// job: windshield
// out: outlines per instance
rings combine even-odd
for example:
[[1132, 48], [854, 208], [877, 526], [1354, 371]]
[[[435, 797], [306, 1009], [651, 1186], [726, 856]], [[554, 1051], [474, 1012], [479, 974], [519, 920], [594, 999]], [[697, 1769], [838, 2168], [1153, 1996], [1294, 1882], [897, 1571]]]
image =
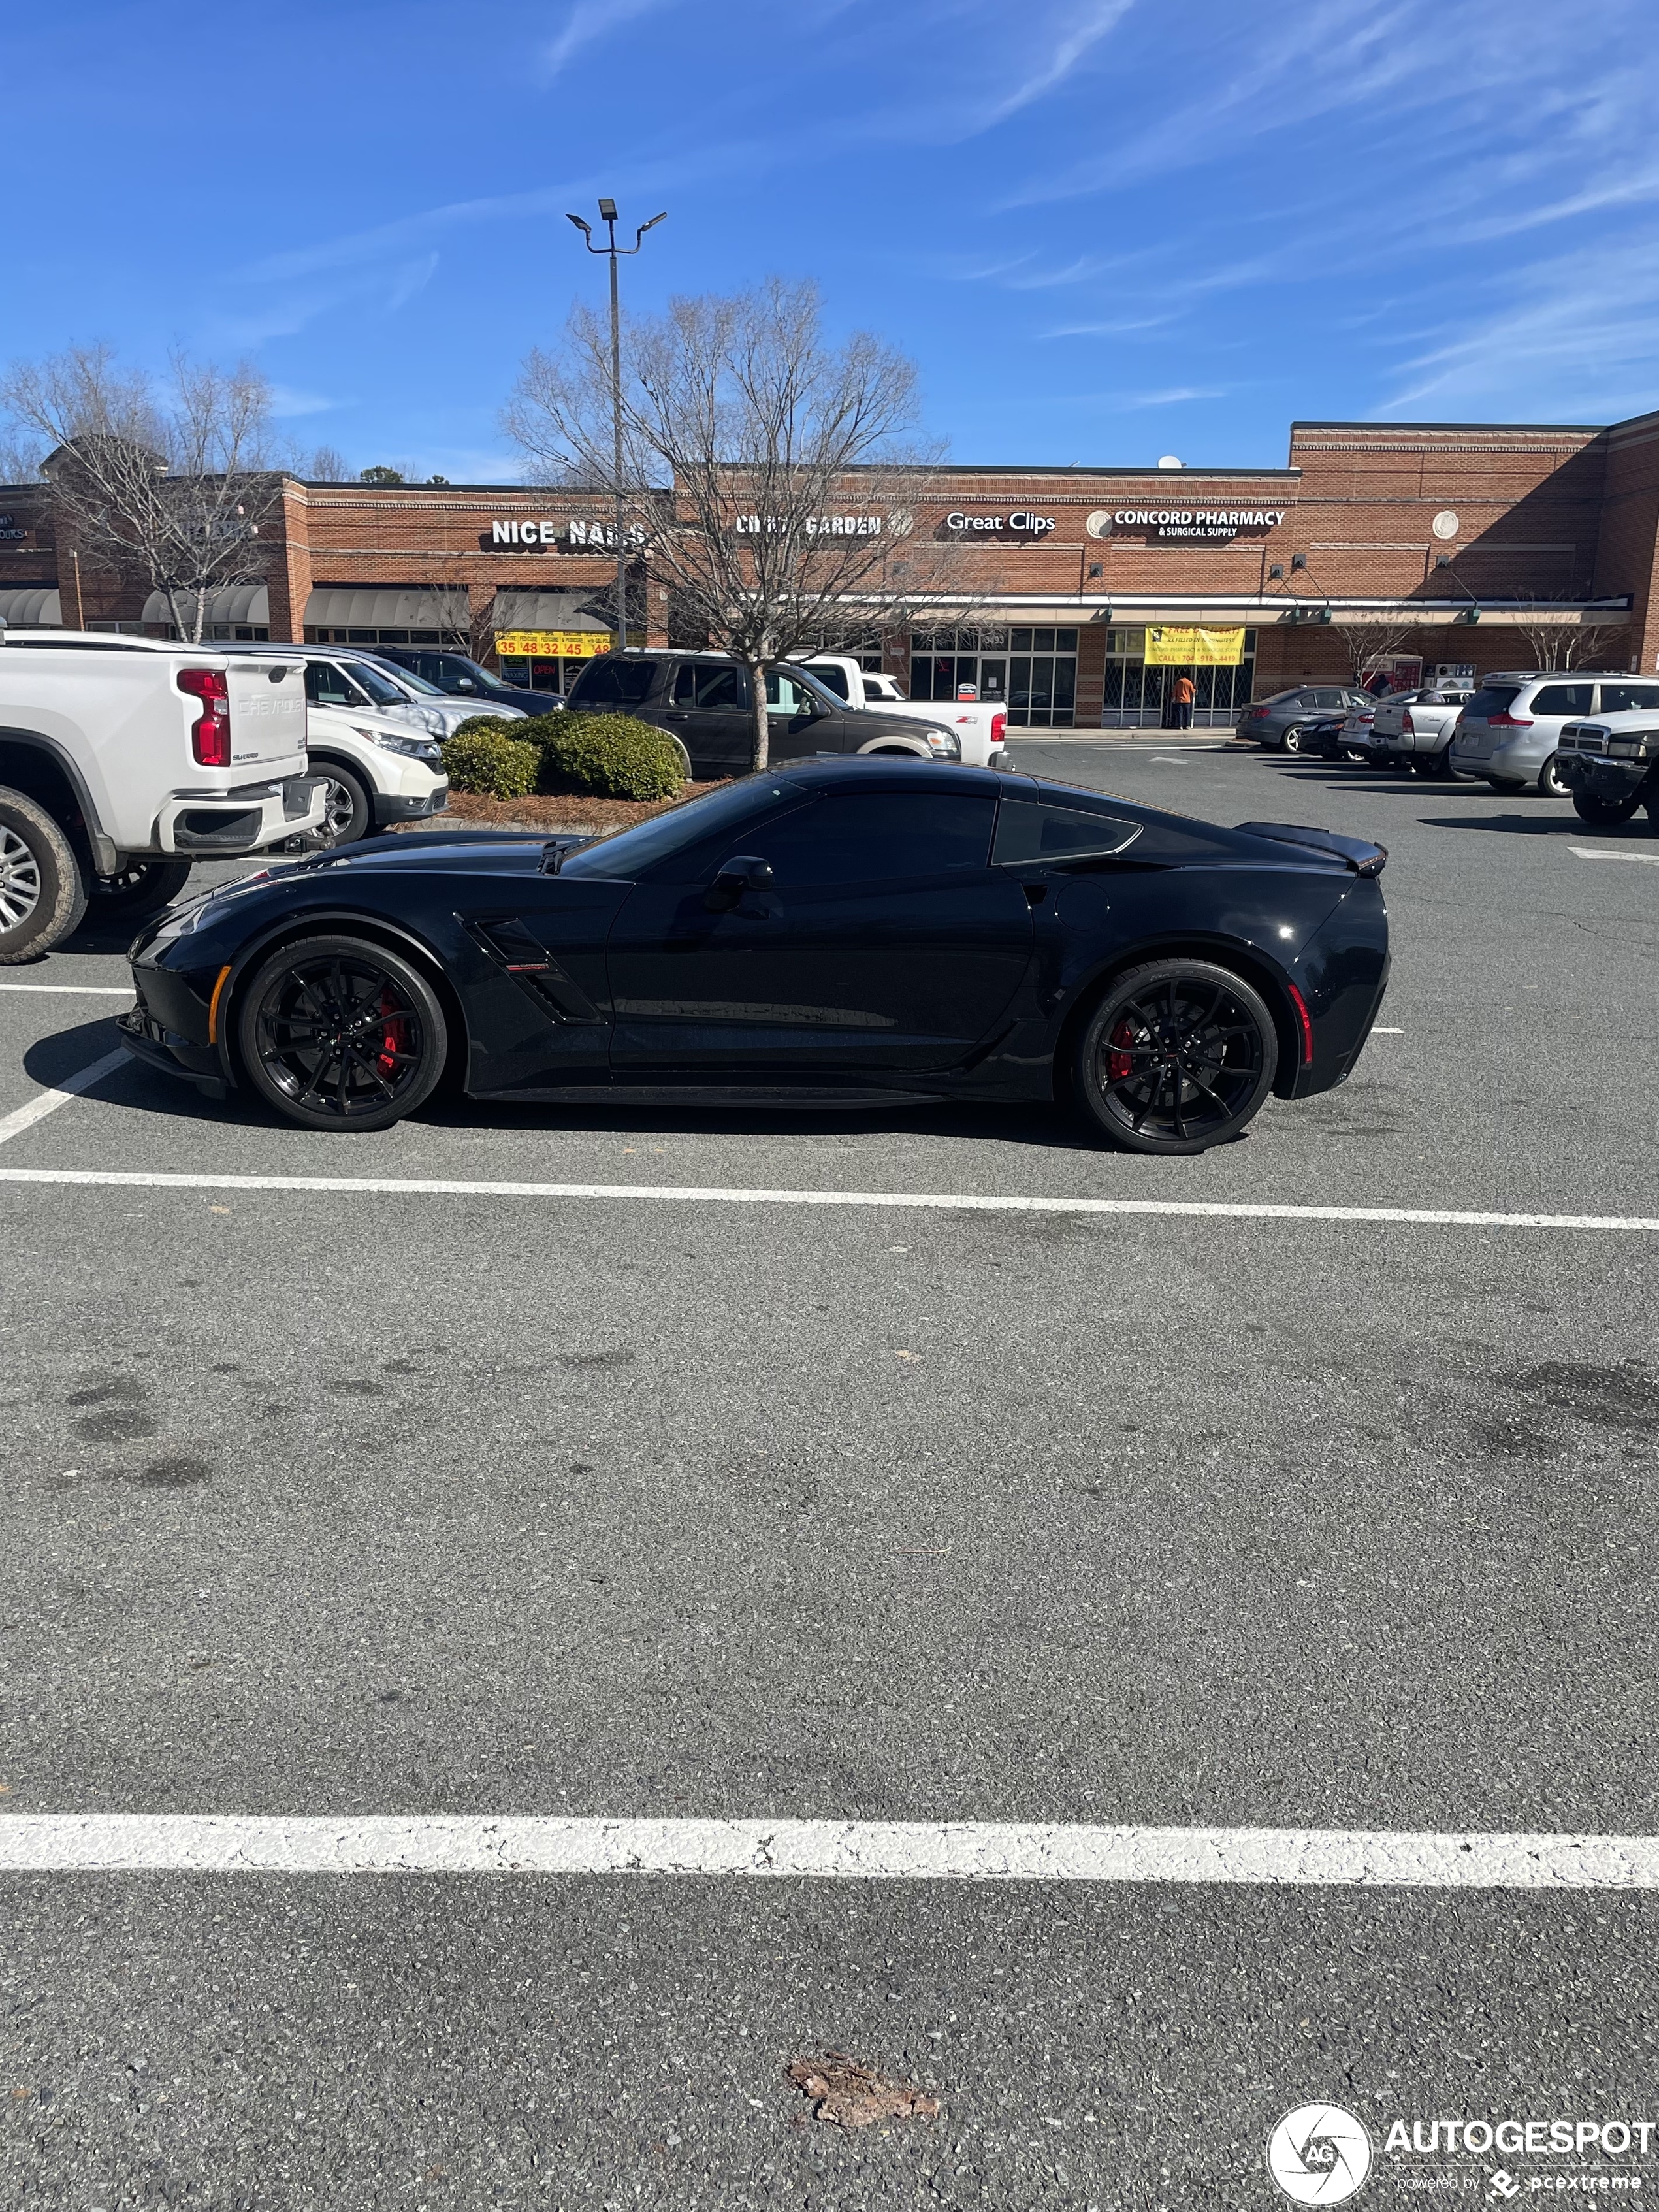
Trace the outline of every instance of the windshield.
[[568, 854], [560, 873], [637, 881], [684, 848], [739, 828], [746, 819], [768, 815], [782, 804], [796, 802], [805, 795], [798, 788], [762, 777], [747, 777], [727, 784], [645, 822], [613, 831]]
[[410, 695], [386, 672], [364, 661], [356, 660], [343, 664], [355, 681], [358, 683], [375, 705], [402, 706], [406, 704]]

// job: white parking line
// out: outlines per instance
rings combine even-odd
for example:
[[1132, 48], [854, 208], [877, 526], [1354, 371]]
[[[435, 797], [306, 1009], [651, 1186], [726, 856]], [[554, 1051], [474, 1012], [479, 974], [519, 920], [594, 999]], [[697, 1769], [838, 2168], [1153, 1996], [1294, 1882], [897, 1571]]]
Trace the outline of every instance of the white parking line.
[[0, 992], [52, 994], [57, 994], [118, 996], [131, 1000], [136, 995], [131, 987], [103, 987], [77, 986], [73, 984], [0, 982]]
[[1659, 854], [1631, 853], [1598, 848], [1568, 848], [1575, 856], [1591, 860], [1626, 860], [1644, 865], [1659, 866]]
[[[920, 1193], [377, 1177], [319, 1176], [86, 1170], [0, 1168], [0, 1183], [102, 1188], [259, 1191], [336, 1194], [837, 1207], [1331, 1222], [1535, 1230], [1659, 1232], [1659, 1218], [1350, 1206]], [[83, 1086], [124, 1057], [117, 1054], [73, 1080]], [[52, 1110], [38, 1105], [23, 1113]]]
[[235, 1815], [20, 1814], [0, 1819], [0, 1872], [112, 1871], [666, 1875], [774, 1878], [1197, 1883], [1271, 1887], [1397, 1887], [1434, 1889], [1649, 1889], [1659, 1887], [1659, 1838], [1561, 1834], [1389, 1832], [839, 1820], [434, 1816], [269, 1817]]
[[86, 1091], [106, 1075], [132, 1062], [125, 1049], [119, 1048], [64, 1079], [61, 1085], [43, 1090], [36, 1097], [0, 1119], [0, 1144], [5, 1143]]

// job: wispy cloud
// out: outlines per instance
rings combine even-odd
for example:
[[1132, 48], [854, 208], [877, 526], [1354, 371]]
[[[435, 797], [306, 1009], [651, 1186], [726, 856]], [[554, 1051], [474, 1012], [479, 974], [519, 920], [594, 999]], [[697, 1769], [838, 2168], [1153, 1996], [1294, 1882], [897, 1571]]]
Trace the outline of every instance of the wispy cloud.
[[562, 73], [583, 50], [602, 40], [623, 24], [670, 5], [670, 0], [576, 0], [559, 33], [547, 47], [543, 58], [544, 74], [550, 81]]
[[296, 389], [279, 383], [271, 387], [271, 409], [274, 415], [282, 419], [297, 418], [331, 410], [342, 404], [325, 395]]
[[1088, 3], [1075, 9], [1052, 30], [1047, 52], [1017, 84], [983, 112], [978, 127], [986, 130], [1028, 107], [1060, 86], [1126, 16], [1134, 0], [1088, 0]]

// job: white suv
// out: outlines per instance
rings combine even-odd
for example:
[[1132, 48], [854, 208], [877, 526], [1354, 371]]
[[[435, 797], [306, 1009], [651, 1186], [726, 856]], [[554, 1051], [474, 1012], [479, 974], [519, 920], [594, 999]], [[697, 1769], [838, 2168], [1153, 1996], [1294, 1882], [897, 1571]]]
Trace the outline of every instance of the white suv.
[[1565, 724], [1594, 714], [1659, 707], [1659, 682], [1601, 673], [1501, 672], [1486, 676], [1459, 717], [1449, 750], [1449, 765], [1455, 775], [1486, 780], [1497, 791], [1516, 792], [1531, 785], [1549, 797], [1570, 795], [1555, 757]]
[[431, 736], [388, 715], [313, 703], [307, 709], [307, 760], [309, 775], [324, 781], [322, 834], [333, 846], [349, 844], [403, 823], [422, 819], [447, 809], [448, 786], [439, 743]]

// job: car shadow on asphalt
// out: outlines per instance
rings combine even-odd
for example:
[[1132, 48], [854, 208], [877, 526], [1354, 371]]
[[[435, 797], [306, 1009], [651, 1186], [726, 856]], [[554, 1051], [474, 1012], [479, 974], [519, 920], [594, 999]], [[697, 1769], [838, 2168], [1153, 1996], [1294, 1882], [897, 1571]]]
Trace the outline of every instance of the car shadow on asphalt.
[[[416, 1126], [440, 1130], [631, 1135], [792, 1137], [866, 1134], [873, 1131], [980, 1143], [988, 1138], [1054, 1152], [1100, 1152], [1101, 1144], [1067, 1107], [1042, 1103], [871, 1106], [823, 1109], [734, 1109], [659, 1102], [609, 1104], [461, 1100], [452, 1096], [428, 1103], [408, 1119]], [[222, 1102], [206, 1097], [187, 1081], [171, 1078], [135, 1059], [125, 1071], [119, 1096], [100, 1091], [103, 1105], [178, 1121], [308, 1135], [246, 1090]], [[33, 1042], [23, 1054], [23, 1070], [34, 1083], [51, 1088], [108, 1052], [118, 1040], [109, 1017], [53, 1032]]]

